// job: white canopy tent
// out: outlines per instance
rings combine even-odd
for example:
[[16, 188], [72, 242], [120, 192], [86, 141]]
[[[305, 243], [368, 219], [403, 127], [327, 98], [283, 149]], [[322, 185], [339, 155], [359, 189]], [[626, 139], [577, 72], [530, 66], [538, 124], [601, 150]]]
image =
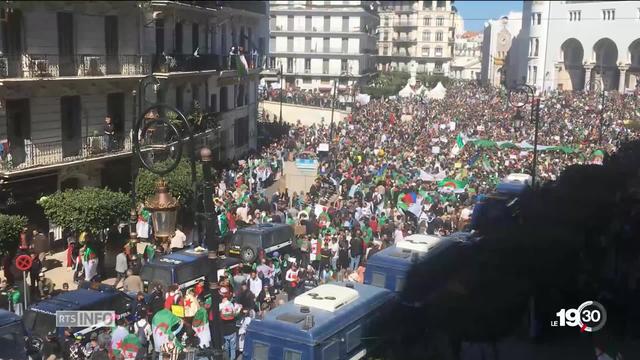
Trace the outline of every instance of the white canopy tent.
[[427, 97], [431, 99], [442, 99], [445, 97], [446, 93], [446, 89], [442, 84], [441, 82], [437, 82], [439, 83], [431, 90], [427, 93]]

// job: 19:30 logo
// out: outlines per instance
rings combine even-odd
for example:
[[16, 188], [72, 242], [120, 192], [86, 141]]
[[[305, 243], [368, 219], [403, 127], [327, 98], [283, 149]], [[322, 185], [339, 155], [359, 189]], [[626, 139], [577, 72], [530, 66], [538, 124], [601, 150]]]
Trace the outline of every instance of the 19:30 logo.
[[560, 319], [557, 321], [551, 321], [551, 327], [579, 327], [581, 332], [595, 332], [603, 328], [607, 319], [607, 312], [603, 305], [595, 301], [586, 301], [580, 305], [577, 309], [562, 309], [555, 315]]

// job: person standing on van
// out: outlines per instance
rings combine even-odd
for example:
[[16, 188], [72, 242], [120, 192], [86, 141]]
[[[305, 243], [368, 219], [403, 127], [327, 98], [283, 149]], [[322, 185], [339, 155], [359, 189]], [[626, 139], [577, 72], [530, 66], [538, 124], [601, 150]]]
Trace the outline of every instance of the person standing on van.
[[286, 291], [289, 299], [293, 299], [295, 297], [297, 289], [299, 278], [299, 271], [296, 264], [292, 262], [291, 269], [287, 270], [285, 278], [286, 284]]
[[183, 249], [185, 245], [186, 240], [186, 236], [182, 231], [181, 226], [178, 225], [175, 231], [175, 235], [171, 238], [170, 249], [171, 247], [171, 252], [175, 252]]

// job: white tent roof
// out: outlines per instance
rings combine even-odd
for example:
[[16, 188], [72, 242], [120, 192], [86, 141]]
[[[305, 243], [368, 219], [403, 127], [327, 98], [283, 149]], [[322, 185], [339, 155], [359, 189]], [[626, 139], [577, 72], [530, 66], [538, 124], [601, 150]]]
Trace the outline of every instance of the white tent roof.
[[407, 83], [407, 85], [397, 94], [401, 97], [408, 97], [416, 95], [421, 94], [424, 92], [427, 93], [426, 89], [422, 86], [414, 91], [409, 83]]
[[427, 96], [432, 99], [443, 99], [446, 93], [446, 88], [441, 84], [443, 83], [439, 82], [438, 83], [432, 90], [428, 92]]

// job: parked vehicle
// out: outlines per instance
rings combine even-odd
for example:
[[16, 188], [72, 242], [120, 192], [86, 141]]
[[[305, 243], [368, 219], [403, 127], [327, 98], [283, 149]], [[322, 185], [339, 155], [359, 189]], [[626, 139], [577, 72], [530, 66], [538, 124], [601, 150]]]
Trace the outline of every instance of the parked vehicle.
[[201, 252], [189, 249], [158, 257], [149, 263], [143, 265], [140, 273], [146, 292], [153, 289], [149, 286], [154, 283], [163, 286], [165, 289], [172, 284], [178, 284], [181, 289], [188, 288], [195, 285], [199, 281], [208, 277], [218, 279], [228, 269], [242, 265], [241, 261], [235, 258], [215, 259], [209, 259], [207, 251]]
[[30, 342], [28, 345], [25, 341], [25, 329], [21, 318], [12, 312], [5, 310], [0, 310], [0, 358], [10, 360], [18, 360], [27, 359], [29, 354], [38, 353], [42, 348], [43, 343], [38, 341]]
[[265, 254], [269, 254], [287, 247], [295, 246], [295, 238], [292, 226], [286, 224], [272, 223], [267, 224], [261, 224], [240, 229], [234, 234], [230, 244], [229, 255], [239, 257], [245, 262], [254, 262], [262, 250]]
[[404, 288], [407, 273], [413, 264], [424, 259], [435, 258], [440, 254], [450, 248], [464, 245], [470, 233], [459, 232], [446, 237], [440, 237], [436, 236], [415, 234], [409, 236], [395, 245], [379, 251], [368, 259], [365, 272], [364, 283], [390, 290], [396, 293], [400, 293]]
[[394, 300], [393, 293], [383, 288], [355, 283], [336, 283], [321, 285], [298, 296], [293, 300], [268, 312], [263, 320], [253, 320], [247, 329], [243, 359], [298, 359], [313, 360], [346, 359], [354, 360], [362, 359], [378, 350], [375, 346], [380, 343], [372, 339], [376, 338], [380, 329], [372, 325], [389, 308], [388, 304]]

